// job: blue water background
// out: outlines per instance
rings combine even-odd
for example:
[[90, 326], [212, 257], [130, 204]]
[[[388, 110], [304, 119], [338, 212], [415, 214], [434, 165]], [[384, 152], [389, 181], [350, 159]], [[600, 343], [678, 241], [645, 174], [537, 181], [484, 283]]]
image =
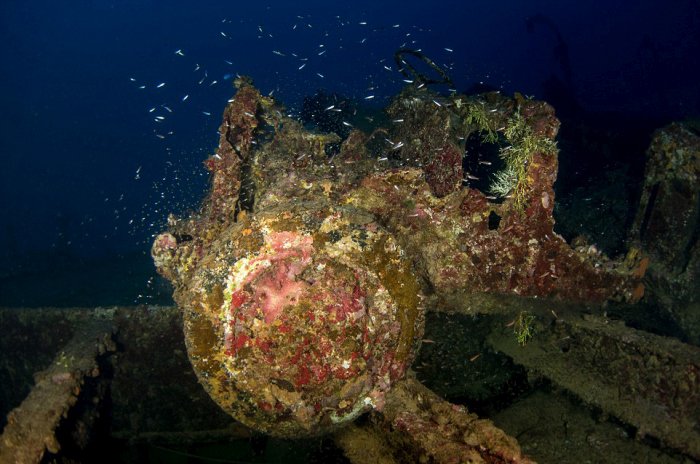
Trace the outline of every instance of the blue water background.
[[[371, 104], [381, 106], [404, 85], [393, 61], [393, 52], [402, 45], [421, 50], [448, 70], [460, 92], [481, 82], [510, 94], [517, 91], [543, 99], [545, 82], [553, 76], [567, 84], [570, 94], [585, 111], [618, 113], [627, 117], [651, 118], [661, 123], [700, 115], [700, 1], [551, 1], [319, 2], [53, 1], [2, 1], [0, 16], [0, 279], [26, 275], [36, 292], [42, 292], [41, 272], [58, 272], [71, 261], [109, 260], [127, 256], [146, 257], [153, 235], [163, 229], [168, 212], [182, 214], [198, 205], [207, 186], [207, 175], [201, 163], [215, 148], [221, 111], [232, 94], [231, 77], [238, 73], [251, 76], [264, 94], [271, 93], [297, 114], [303, 97], [322, 89], [359, 99], [375, 94]], [[132, 278], [144, 280], [126, 290], [126, 301], [146, 302], [152, 279], [139, 275]], [[563, 66], [558, 43], [565, 43], [570, 72]], [[547, 18], [528, 31], [527, 18]], [[0, 295], [0, 305], [24, 301]]]

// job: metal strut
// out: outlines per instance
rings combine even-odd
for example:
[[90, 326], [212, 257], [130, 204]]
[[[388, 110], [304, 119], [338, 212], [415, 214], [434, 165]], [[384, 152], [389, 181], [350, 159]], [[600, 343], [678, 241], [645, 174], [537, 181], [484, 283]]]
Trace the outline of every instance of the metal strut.
[[[432, 84], [446, 84], [453, 86], [452, 81], [444, 70], [436, 64], [423, 53], [415, 50], [404, 48], [400, 48], [394, 53], [394, 58], [399, 70], [406, 78], [413, 79], [415, 83], [423, 83], [427, 85]], [[407, 61], [401, 55], [410, 55], [415, 57], [427, 64], [431, 68], [440, 75], [441, 80], [437, 80], [428, 78], [419, 72]]]

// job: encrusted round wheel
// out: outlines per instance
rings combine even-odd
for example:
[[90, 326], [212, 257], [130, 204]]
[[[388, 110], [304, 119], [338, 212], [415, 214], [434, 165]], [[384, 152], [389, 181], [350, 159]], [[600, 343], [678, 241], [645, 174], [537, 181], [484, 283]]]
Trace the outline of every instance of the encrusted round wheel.
[[222, 233], [201, 259], [186, 288], [179, 292], [178, 303], [184, 310], [186, 342], [191, 360], [200, 380], [210, 395], [222, 408], [244, 424], [272, 435], [294, 437], [326, 433], [373, 408], [382, 408], [385, 394], [394, 382], [402, 378], [415, 353], [415, 342], [423, 333], [423, 311], [420, 307], [420, 289], [398, 244], [375, 223], [352, 209], [319, 210], [303, 208], [304, 213], [271, 213], [238, 222]]

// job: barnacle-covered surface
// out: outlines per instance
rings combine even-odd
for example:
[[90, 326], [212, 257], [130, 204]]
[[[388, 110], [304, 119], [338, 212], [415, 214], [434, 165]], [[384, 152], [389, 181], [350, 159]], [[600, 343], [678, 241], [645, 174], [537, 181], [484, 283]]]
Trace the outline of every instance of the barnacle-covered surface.
[[[537, 323], [536, 336], [524, 346], [518, 344], [510, 327], [492, 331], [487, 342], [499, 352], [504, 352], [517, 363], [526, 366], [533, 375], [542, 375], [566, 389], [575, 392], [583, 400], [602, 409], [636, 428], [637, 438], [653, 436], [662, 440], [665, 444], [696, 458], [700, 455], [700, 433], [697, 422], [700, 412], [700, 348], [682, 343], [675, 339], [659, 336], [629, 328], [619, 321], [612, 321], [604, 317], [587, 316], [582, 318], [563, 313], [564, 317], [557, 317], [547, 323]], [[540, 321], [547, 320], [540, 315]]]
[[[410, 376], [395, 387], [381, 420], [391, 423], [389, 429], [395, 431], [389, 438], [396, 449], [403, 450], [406, 454], [402, 459], [408, 462], [418, 456], [421, 461], [446, 463], [453, 462], [501, 462], [526, 464], [534, 462], [522, 454], [516, 439], [508, 435], [498, 428], [490, 421], [468, 412], [466, 408], [448, 403]], [[459, 457], [459, 461], [454, 458]]]
[[630, 235], [648, 255], [645, 264], [649, 269], [647, 283], [653, 290], [654, 299], [682, 328], [693, 343], [700, 344], [700, 246], [700, 135], [688, 124], [674, 123], [656, 131], [648, 151], [644, 185], [637, 215]]
[[225, 232], [210, 253], [204, 256], [186, 290], [178, 299], [185, 312], [185, 332], [191, 359], [202, 383], [224, 408], [248, 426], [282, 436], [311, 435], [327, 431], [374, 407], [381, 407], [387, 391], [403, 374], [413, 358], [415, 338], [422, 334], [422, 315], [417, 284], [395, 241], [368, 218], [348, 208], [323, 209], [323, 204], [308, 205], [301, 203], [291, 210], [271, 210], [241, 221]]
[[[692, 425], [675, 432], [672, 428], [692, 421], [697, 416], [698, 398], [692, 385], [697, 384], [698, 348], [642, 333], [601, 317], [580, 319], [580, 314], [567, 312], [578, 307], [539, 302], [533, 299], [513, 298], [512, 304], [536, 314], [535, 335], [524, 347], [518, 346], [505, 316], [427, 313], [426, 335], [420, 356], [413, 366], [424, 386], [411, 377], [392, 386], [382, 413], [372, 414], [333, 435], [333, 439], [351, 463], [414, 462], [421, 456], [450, 463], [455, 450], [463, 450], [462, 455], [489, 461], [486, 433], [510, 443], [493, 424], [474, 416], [487, 417], [513, 437], [517, 436], [523, 451], [540, 462], [580, 461], [589, 458], [597, 462], [691, 462], [671, 449], [691, 454], [697, 442]], [[176, 307], [143, 306], [111, 308], [30, 309], [0, 308], [2, 392], [10, 403], [0, 401], [2, 415], [21, 403], [25, 381], [31, 383], [31, 374], [55, 363], [58, 396], [69, 399], [68, 419], [59, 427], [78, 434], [56, 433], [62, 458], [75, 456], [76, 437], [88, 442], [90, 462], [101, 460], [115, 448], [129, 451], [119, 462], [134, 462], [139, 451], [150, 446], [190, 451], [211, 442], [226, 447], [231, 456], [250, 448], [251, 430], [235, 422], [201, 389], [189, 364], [182, 335], [182, 316]], [[68, 353], [63, 343], [73, 335], [85, 341], [79, 327], [93, 320], [112, 322], [116, 330], [117, 352], [100, 359], [99, 377], [87, 377], [78, 399], [63, 394], [69, 363], [90, 354], [91, 344], [84, 353]], [[290, 462], [307, 462], [331, 438], [307, 440], [269, 439], [264, 447], [270, 452], [283, 445]], [[543, 376], [568, 389], [553, 391], [528, 385], [523, 372], [505, 355], [488, 349], [486, 340], [512, 355], [514, 360], [528, 367], [530, 380]], [[54, 417], [46, 406], [61, 399], [44, 396], [31, 413], [48, 422]], [[110, 401], [95, 402], [93, 380], [108, 385]], [[624, 421], [607, 420], [576, 399], [570, 392]], [[650, 429], [637, 421], [646, 415], [653, 422], [657, 412], [670, 419]], [[87, 421], [78, 412], [87, 410], [101, 410], [98, 421]], [[427, 390], [427, 386], [438, 395], [469, 406], [469, 413], [462, 406], [452, 406]], [[499, 413], [478, 408], [478, 400], [486, 399]], [[503, 395], [521, 377], [523, 391]], [[643, 434], [662, 438], [665, 449], [643, 438]], [[52, 377], [38, 372], [37, 379], [53, 382]], [[42, 437], [43, 427], [33, 427], [34, 436]], [[629, 424], [637, 424], [637, 440], [632, 437], [635, 430]], [[549, 309], [554, 308], [559, 318], [555, 321]], [[390, 425], [395, 420], [401, 431]], [[328, 459], [323, 462], [346, 462]]]
[[[275, 110], [266, 112], [264, 104], [246, 106], [260, 110], [259, 116], [274, 132], [252, 135], [270, 138], [260, 143], [253, 159], [247, 151], [254, 143], [242, 143], [230, 109], [237, 104], [238, 94], [226, 111], [220, 150], [210, 159], [215, 171], [212, 189], [201, 215], [181, 221], [173, 219], [173, 231], [157, 237], [152, 253], [164, 275], [173, 277], [178, 305], [183, 309], [186, 340], [190, 357], [201, 382], [222, 408], [250, 427], [280, 436], [312, 435], [327, 432], [373, 408], [382, 408], [386, 392], [403, 374], [412, 361], [423, 324], [421, 289], [399, 244], [368, 212], [337, 202], [342, 188], [348, 189], [355, 175], [349, 164], [363, 162], [351, 137], [337, 160], [349, 167], [337, 170], [326, 160], [325, 145], [337, 141], [337, 136], [310, 134]], [[251, 212], [243, 201], [228, 204], [236, 195], [219, 187], [218, 176], [235, 175], [240, 185], [248, 184], [247, 195], [255, 195], [255, 206]], [[216, 167], [240, 152], [248, 175], [242, 180], [239, 171], [221, 171]], [[244, 81], [240, 90], [245, 97], [254, 93]], [[235, 212], [218, 211], [224, 203]], [[236, 142], [242, 149], [230, 151]]]
[[[151, 251], [159, 271], [174, 283], [176, 301], [183, 312], [187, 350], [200, 381], [223, 409], [248, 426], [278, 436], [300, 436], [326, 433], [370, 410], [382, 412], [394, 385], [402, 379], [413, 359], [422, 334], [425, 299], [463, 311], [458, 302], [483, 295], [509, 294], [599, 303], [609, 299], [633, 302], [643, 294], [636, 258], [619, 264], [597, 254], [575, 252], [553, 230], [552, 212], [557, 164], [555, 138], [558, 124], [550, 106], [518, 96], [513, 100], [494, 93], [479, 97], [442, 97], [425, 90], [407, 89], [389, 107], [390, 122], [368, 134], [353, 130], [341, 144], [338, 135], [312, 133], [288, 117], [244, 79], [237, 81], [238, 93], [225, 110], [219, 149], [206, 163], [213, 173], [212, 188], [199, 213], [183, 219], [170, 217], [170, 230], [157, 237]], [[475, 176], [464, 170], [465, 141], [477, 136], [499, 146], [500, 165], [514, 172], [514, 183], [506, 195], [492, 197], [469, 183]], [[487, 313], [499, 304], [478, 308]]]
[[[35, 385], [22, 403], [8, 414], [7, 422], [0, 436], [0, 462], [26, 464], [41, 462], [60, 452], [62, 445], [60, 439], [61, 427], [65, 428], [66, 418], [70, 415], [74, 428], [62, 432], [72, 434], [72, 448], [86, 448], [90, 440], [89, 430], [99, 417], [101, 408], [107, 394], [107, 382], [101, 377], [99, 357], [116, 350], [112, 337], [113, 325], [109, 319], [93, 318], [75, 329], [73, 336], [45, 369], [35, 373]], [[80, 401], [83, 406], [76, 411], [73, 406]]]
[[[388, 110], [393, 117], [401, 116], [402, 122], [389, 131], [389, 139], [405, 141], [396, 157], [401, 165], [416, 167], [390, 170], [366, 176], [360, 187], [347, 196], [350, 203], [372, 211], [396, 235], [408, 251], [414, 253], [413, 261], [441, 297], [454, 294], [509, 293], [525, 296], [549, 296], [582, 301], [604, 301], [608, 299], [635, 301], [643, 295], [643, 287], [628, 271], [638, 263], [616, 263], [597, 253], [573, 250], [553, 229], [554, 183], [557, 171], [557, 151], [553, 140], [559, 124], [550, 105], [518, 97], [512, 100], [494, 92], [478, 98], [456, 96], [438, 101], [428, 95], [416, 96], [413, 92], [400, 94]], [[477, 188], [459, 186], [474, 179], [462, 178], [462, 158], [451, 156], [453, 150], [474, 134], [491, 141], [504, 140], [498, 156], [505, 159], [505, 169], [514, 171], [515, 181], [506, 199], [491, 197]]]

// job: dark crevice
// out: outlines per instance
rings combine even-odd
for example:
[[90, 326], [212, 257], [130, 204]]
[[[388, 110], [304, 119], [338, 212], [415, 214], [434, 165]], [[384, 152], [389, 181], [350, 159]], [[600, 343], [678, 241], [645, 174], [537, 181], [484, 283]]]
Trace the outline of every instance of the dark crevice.
[[693, 223], [691, 236], [689, 237], [681, 255], [680, 272], [683, 273], [686, 271], [692, 256], [693, 256], [692, 251], [696, 246], [700, 237], [700, 195], [696, 195], [696, 204], [693, 213], [693, 217], [688, 220]]
[[255, 195], [255, 183], [252, 177], [250, 159], [243, 160], [241, 167], [241, 185], [239, 193], [239, 198], [235, 209], [234, 216], [237, 220], [240, 211], [244, 211], [249, 212], [253, 211]]
[[644, 216], [642, 222], [640, 226], [640, 240], [644, 241], [646, 237], [646, 234], [650, 219], [653, 212], [654, 207], [660, 186], [660, 184], [656, 183], [652, 187], [646, 207], [644, 212]]
[[493, 182], [494, 175], [505, 168], [505, 162], [499, 155], [501, 147], [506, 145], [505, 139], [501, 136], [499, 140], [495, 142], [490, 142], [484, 139], [484, 132], [475, 132], [468, 136], [465, 142], [465, 151], [462, 161], [462, 165], [464, 176], [464, 182], [468, 187], [477, 189], [486, 195], [490, 195], [490, 186]]
[[493, 211], [492, 210], [489, 214], [488, 221], [488, 226], [489, 230], [497, 230], [500, 224], [501, 218], [501, 216], [500, 216]]

